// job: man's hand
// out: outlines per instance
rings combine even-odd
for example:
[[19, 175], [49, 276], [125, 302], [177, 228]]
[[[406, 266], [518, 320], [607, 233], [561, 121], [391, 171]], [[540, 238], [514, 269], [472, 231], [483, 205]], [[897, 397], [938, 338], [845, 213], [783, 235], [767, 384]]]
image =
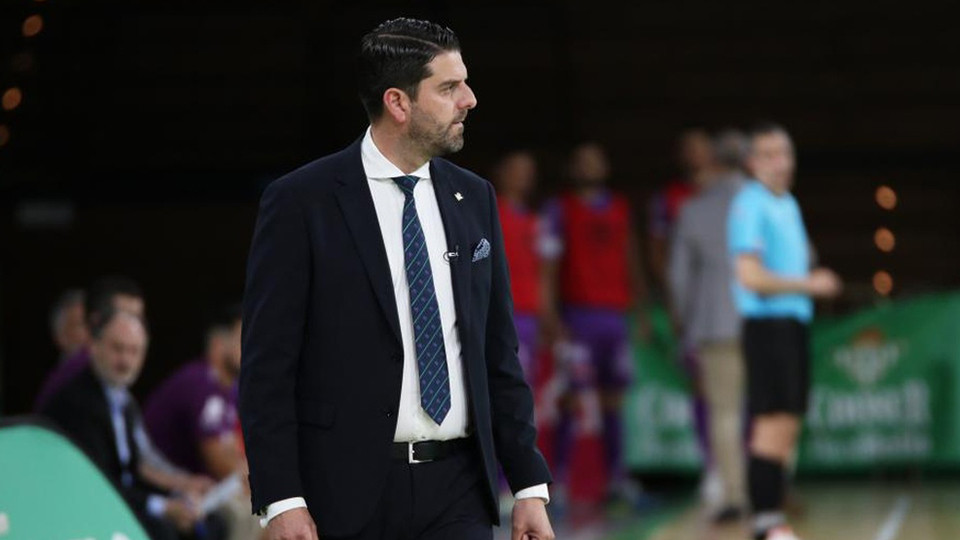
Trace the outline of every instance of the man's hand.
[[808, 280], [810, 292], [812, 296], [820, 298], [831, 298], [839, 295], [842, 289], [842, 283], [838, 275], [831, 270], [824, 268], [817, 268], [811, 272]]
[[206, 493], [216, 485], [214, 481], [208, 477], [200, 475], [186, 475], [181, 481], [177, 491], [180, 491], [185, 498], [194, 505], [199, 506]]
[[266, 529], [266, 540], [319, 540], [318, 534], [314, 523], [307, 509], [303, 508], [296, 508], [282, 513], [271, 520]]
[[545, 502], [538, 498], [516, 500], [513, 511], [511, 540], [554, 540], [555, 536], [545, 508]]
[[197, 513], [194, 508], [189, 502], [173, 498], [169, 498], [167, 502], [164, 514], [167, 519], [174, 524], [175, 528], [182, 533], [190, 534], [199, 518]]

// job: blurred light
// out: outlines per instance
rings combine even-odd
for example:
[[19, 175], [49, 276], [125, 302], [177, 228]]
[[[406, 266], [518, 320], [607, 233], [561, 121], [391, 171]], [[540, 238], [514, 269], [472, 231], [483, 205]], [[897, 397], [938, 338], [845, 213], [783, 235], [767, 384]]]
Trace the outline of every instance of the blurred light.
[[895, 191], [888, 186], [884, 185], [877, 188], [875, 197], [878, 205], [885, 210], [893, 210], [897, 204], [897, 196]]
[[890, 294], [893, 288], [893, 278], [887, 271], [877, 271], [873, 277], [873, 285], [876, 291], [881, 295], [886, 296]]
[[34, 14], [26, 18], [22, 26], [22, 32], [24, 37], [33, 37], [40, 33], [43, 28], [43, 20], [41, 16]]
[[9, 141], [10, 137], [10, 133], [9, 128], [5, 125], [0, 124], [0, 147], [5, 146]]
[[0, 101], [4, 110], [11, 111], [18, 107], [22, 101], [22, 91], [17, 87], [12, 87], [5, 91]]
[[880, 227], [875, 233], [874, 239], [876, 246], [880, 251], [887, 252], [893, 251], [896, 242], [894, 234], [887, 227]]

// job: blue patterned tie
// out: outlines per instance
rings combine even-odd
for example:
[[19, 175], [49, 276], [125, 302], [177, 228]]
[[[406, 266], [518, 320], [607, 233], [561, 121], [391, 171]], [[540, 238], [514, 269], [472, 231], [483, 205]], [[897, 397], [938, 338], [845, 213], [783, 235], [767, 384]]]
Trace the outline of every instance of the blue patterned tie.
[[449, 377], [441, 322], [426, 242], [417, 212], [413, 192], [419, 178], [414, 176], [401, 176], [393, 179], [403, 192], [405, 197], [402, 219], [405, 267], [409, 290], [411, 314], [413, 319], [422, 408], [438, 425], [442, 424], [450, 408], [450, 398]]

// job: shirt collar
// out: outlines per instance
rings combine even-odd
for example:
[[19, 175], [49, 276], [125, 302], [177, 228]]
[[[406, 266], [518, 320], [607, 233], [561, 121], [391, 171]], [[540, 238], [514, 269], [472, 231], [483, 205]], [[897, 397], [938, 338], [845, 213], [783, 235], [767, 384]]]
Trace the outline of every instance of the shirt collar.
[[[377, 147], [372, 138], [371, 129], [372, 128], [368, 127], [361, 143], [361, 159], [364, 170], [367, 177], [373, 179], [390, 179], [405, 175], [399, 168], [387, 159]], [[430, 170], [429, 161], [423, 165], [410, 175], [423, 179], [430, 178]]]

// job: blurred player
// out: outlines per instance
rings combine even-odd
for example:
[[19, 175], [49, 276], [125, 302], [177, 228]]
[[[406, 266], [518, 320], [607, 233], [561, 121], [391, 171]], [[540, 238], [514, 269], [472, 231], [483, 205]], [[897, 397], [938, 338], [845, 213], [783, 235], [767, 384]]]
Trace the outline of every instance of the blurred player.
[[[505, 155], [498, 163], [492, 175], [497, 192], [499, 216], [503, 233], [505, 250], [509, 268], [511, 288], [514, 304], [514, 318], [519, 344], [518, 357], [528, 383], [535, 389], [538, 366], [536, 362], [540, 332], [539, 318], [542, 312], [541, 292], [542, 254], [542, 225], [537, 214], [529, 209], [529, 199], [536, 185], [538, 172], [536, 160], [530, 152], [523, 150], [516, 150]], [[500, 507], [507, 512], [511, 507], [512, 497], [505, 479], [501, 473], [500, 478]], [[542, 415], [538, 414], [538, 419], [542, 420]]]
[[786, 523], [783, 509], [786, 484], [786, 467], [795, 450], [802, 416], [806, 413], [809, 387], [809, 343], [808, 326], [813, 316], [812, 297], [834, 297], [840, 292], [841, 284], [836, 274], [824, 268], [810, 269], [811, 249], [799, 207], [791, 194], [795, 165], [794, 149], [790, 136], [781, 126], [763, 123], [751, 132], [747, 165], [758, 181], [749, 182], [734, 198], [728, 221], [729, 250], [735, 265], [734, 291], [737, 308], [744, 319], [742, 341], [747, 370], [749, 412], [752, 420], [752, 435], [749, 447], [749, 492], [754, 514], [754, 535], [757, 540], [793, 540], [797, 538]]
[[683, 204], [696, 193], [698, 186], [711, 176], [714, 160], [712, 139], [707, 131], [701, 128], [693, 128], [684, 131], [677, 141], [676, 158], [680, 168], [680, 176], [671, 180], [651, 198], [649, 212], [648, 243], [650, 262], [654, 279], [658, 285], [665, 287], [667, 283], [667, 267], [669, 259], [668, 251], [676, 222]]
[[633, 365], [628, 328], [627, 314], [639, 307], [644, 288], [631, 212], [626, 198], [610, 190], [606, 185], [610, 171], [606, 155], [600, 144], [588, 143], [574, 148], [570, 164], [570, 174], [574, 189], [547, 205], [545, 213], [554, 255], [545, 266], [549, 306], [559, 306], [559, 312], [553, 310], [547, 319], [551, 327], [561, 328], [572, 344], [564, 358], [557, 360], [569, 381], [569, 395], [563, 400], [554, 453], [556, 477], [561, 486], [568, 481], [573, 437], [573, 413], [590, 390], [599, 390], [605, 458], [609, 473], [608, 494], [610, 499], [637, 503], [640, 495], [626, 477], [622, 457], [623, 440], [622, 403], [623, 393], [632, 380]]
[[504, 156], [494, 173], [501, 225], [503, 230], [505, 249], [510, 271], [511, 288], [514, 304], [514, 319], [519, 341], [519, 358], [528, 382], [534, 383], [534, 362], [538, 332], [538, 318], [542, 311], [541, 294], [541, 228], [537, 214], [529, 210], [528, 201], [537, 181], [537, 164], [533, 156], [527, 151], [515, 151]]

